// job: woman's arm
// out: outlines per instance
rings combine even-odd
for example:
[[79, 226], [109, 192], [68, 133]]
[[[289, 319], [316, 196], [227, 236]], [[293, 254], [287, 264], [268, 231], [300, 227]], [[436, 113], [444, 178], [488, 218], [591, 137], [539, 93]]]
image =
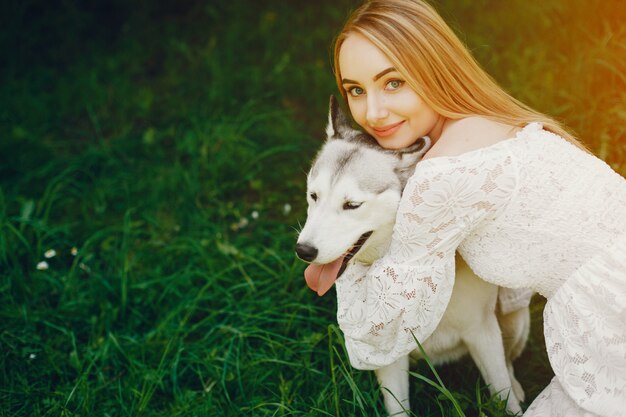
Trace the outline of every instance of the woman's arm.
[[338, 307], [338, 321], [345, 336], [346, 344], [352, 365], [359, 369], [375, 369], [389, 364], [417, 347], [414, 338], [422, 342], [434, 331], [445, 311], [453, 288], [455, 264], [454, 259], [456, 248], [473, 230], [484, 222], [494, 218], [509, 200], [515, 189], [517, 174], [510, 155], [506, 152], [480, 151], [455, 158], [436, 158], [420, 163], [404, 192], [397, 214], [391, 245], [387, 255], [375, 262], [367, 272], [364, 266], [352, 268], [337, 281]]

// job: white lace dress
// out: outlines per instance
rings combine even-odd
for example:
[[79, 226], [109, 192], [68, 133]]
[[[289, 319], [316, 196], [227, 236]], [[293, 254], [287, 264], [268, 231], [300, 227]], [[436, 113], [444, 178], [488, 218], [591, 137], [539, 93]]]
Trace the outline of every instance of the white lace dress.
[[387, 365], [416, 348], [413, 335], [422, 342], [430, 335], [441, 319], [450, 297], [454, 279], [454, 254], [457, 249], [475, 273], [487, 281], [507, 288], [530, 288], [548, 298], [544, 313], [545, 340], [555, 378], [531, 405], [524, 416], [626, 416], [626, 181], [602, 161], [580, 150], [560, 137], [543, 130], [540, 124], [532, 123], [511, 139], [455, 157], [432, 158], [419, 163], [405, 190], [399, 209], [389, 253], [368, 268], [356, 265], [338, 279], [338, 321], [343, 332], [352, 366], [359, 369], [374, 369]]

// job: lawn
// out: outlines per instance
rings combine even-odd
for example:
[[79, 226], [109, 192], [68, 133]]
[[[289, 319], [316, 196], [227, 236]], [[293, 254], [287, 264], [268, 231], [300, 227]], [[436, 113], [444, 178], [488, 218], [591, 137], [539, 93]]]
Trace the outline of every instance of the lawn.
[[[350, 11], [361, 2], [353, 0], [289, 1], [80, 1], [13, 2], [2, 12], [0, 91], [0, 416], [380, 416], [383, 408], [373, 373], [350, 369], [336, 322], [334, 294], [319, 298], [306, 287], [302, 275], [304, 264], [296, 259], [293, 250], [299, 225], [305, 220], [305, 172], [323, 137], [329, 94], [337, 94], [330, 66], [332, 40]], [[626, 10], [619, 2], [547, 1], [446, 0], [434, 3], [488, 71], [514, 96], [566, 123], [588, 147], [621, 174], [626, 175]], [[506, 415], [501, 404], [490, 396], [470, 359], [436, 369], [449, 392], [412, 378], [412, 409], [419, 416]], [[537, 295], [532, 304], [533, 329], [528, 348], [515, 367], [530, 401], [552, 377], [541, 334], [542, 299]], [[426, 363], [420, 363], [415, 371], [435, 381]]]

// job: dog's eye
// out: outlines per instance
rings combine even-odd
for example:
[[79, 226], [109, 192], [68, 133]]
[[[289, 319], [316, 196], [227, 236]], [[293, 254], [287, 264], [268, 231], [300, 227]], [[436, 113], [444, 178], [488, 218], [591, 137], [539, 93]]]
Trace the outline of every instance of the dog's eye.
[[343, 208], [345, 210], [353, 210], [358, 208], [364, 203], [360, 202], [353, 202], [349, 201], [344, 203]]
[[313, 201], [317, 201], [318, 197], [316, 193], [315, 192], [311, 192], [313, 193], [310, 193], [310, 197]]

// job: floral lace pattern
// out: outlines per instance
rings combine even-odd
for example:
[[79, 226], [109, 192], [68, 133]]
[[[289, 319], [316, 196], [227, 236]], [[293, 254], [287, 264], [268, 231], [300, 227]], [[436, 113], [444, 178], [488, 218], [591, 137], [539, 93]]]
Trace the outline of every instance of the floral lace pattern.
[[499, 161], [486, 158], [475, 158], [472, 165], [459, 160], [453, 160], [445, 166], [422, 163], [407, 185], [398, 212], [389, 254], [373, 264], [365, 279], [360, 268], [349, 268], [338, 281], [338, 321], [346, 337], [346, 343], [353, 366], [360, 369], [373, 369], [386, 365], [417, 348], [413, 336], [422, 341], [433, 332], [442, 317], [451, 295], [454, 279], [456, 248], [469, 231], [485, 220], [494, 218], [515, 191], [515, 169], [509, 169], [513, 159], [508, 156]]
[[[375, 369], [387, 365], [416, 348], [413, 335], [422, 342], [432, 333], [445, 311], [454, 281], [454, 254], [457, 249], [471, 268], [485, 280], [502, 287], [528, 289], [541, 293], [549, 299], [544, 315], [548, 351], [560, 391], [571, 398], [575, 406], [602, 415], [617, 416], [626, 406], [626, 359], [626, 242], [626, 216], [626, 181], [600, 160], [581, 151], [557, 135], [544, 131], [540, 124], [529, 124], [514, 138], [455, 157], [432, 158], [421, 162], [406, 187], [399, 208], [389, 253], [369, 267], [353, 264], [338, 280], [338, 321], [343, 331], [352, 366], [361, 369]], [[551, 401], [547, 390], [537, 401]], [[610, 315], [606, 310], [607, 305], [614, 306]], [[532, 409], [549, 409], [536, 404]]]
[[563, 389], [555, 376], [548, 385], [539, 395], [524, 414], [524, 417], [595, 417], [597, 416], [579, 407], [568, 395]]
[[617, 242], [605, 252], [597, 255], [573, 275], [554, 295], [548, 302], [544, 311], [544, 330], [549, 357], [557, 378], [561, 381], [565, 390], [575, 402], [585, 409], [599, 415], [615, 417], [626, 415], [626, 237]]

